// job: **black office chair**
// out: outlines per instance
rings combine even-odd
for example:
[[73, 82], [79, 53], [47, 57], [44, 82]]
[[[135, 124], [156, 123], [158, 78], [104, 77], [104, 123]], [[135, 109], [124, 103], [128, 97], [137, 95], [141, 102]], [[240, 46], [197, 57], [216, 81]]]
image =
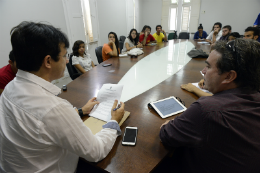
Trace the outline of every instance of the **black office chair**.
[[125, 36], [120, 36], [119, 42], [120, 40], [121, 42], [122, 40], [123, 44], [126, 38]]
[[73, 54], [71, 54], [69, 58], [69, 63], [66, 64], [69, 74], [72, 80], [73, 80], [80, 76], [81, 74], [81, 72], [80, 74], [72, 64], [72, 58]]
[[102, 50], [103, 46], [100, 46], [96, 48], [95, 47], [95, 51], [97, 59], [99, 63], [99, 64], [103, 62], [102, 54]]
[[187, 32], [181, 32], [179, 35], [179, 39], [189, 39], [189, 33]]
[[123, 41], [119, 41], [120, 54], [122, 51], [124, 42]]

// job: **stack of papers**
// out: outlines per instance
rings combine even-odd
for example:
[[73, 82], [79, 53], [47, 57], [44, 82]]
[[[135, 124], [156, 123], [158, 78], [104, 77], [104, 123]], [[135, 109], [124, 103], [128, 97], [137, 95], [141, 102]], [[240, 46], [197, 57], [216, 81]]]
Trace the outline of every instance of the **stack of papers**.
[[115, 100], [118, 100], [118, 104], [120, 104], [120, 101], [123, 88], [123, 85], [117, 84], [104, 84], [101, 88], [97, 96], [97, 98], [96, 100], [100, 102], [99, 104], [95, 106], [89, 115], [98, 119], [102, 120], [106, 122], [110, 120], [111, 120], [111, 110]]

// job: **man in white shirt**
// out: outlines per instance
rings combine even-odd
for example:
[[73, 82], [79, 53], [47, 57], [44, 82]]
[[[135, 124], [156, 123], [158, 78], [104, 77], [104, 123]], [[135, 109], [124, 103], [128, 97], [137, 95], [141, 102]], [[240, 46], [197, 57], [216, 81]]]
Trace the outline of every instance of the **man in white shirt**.
[[210, 33], [206, 39], [206, 41], [212, 44], [213, 43], [214, 43], [220, 39], [222, 35], [222, 31], [221, 30], [222, 24], [219, 22], [218, 22], [214, 24], [212, 32]]
[[[66, 66], [66, 48], [70, 47], [67, 37], [60, 31], [52, 26], [38, 23], [28, 22], [23, 22], [11, 30], [11, 41], [18, 69], [18, 72], [15, 79], [8, 84], [1, 96], [0, 101], [0, 172], [17, 172], [21, 173], [36, 172], [46, 172], [50, 173], [65, 172], [75, 172], [79, 157], [81, 157], [91, 162], [96, 162], [106, 157], [112, 148], [117, 137], [121, 132], [118, 123], [122, 118], [124, 113], [124, 103], [121, 102], [121, 108], [111, 112], [112, 119], [103, 127], [102, 131], [94, 135], [89, 128], [84, 125], [79, 115], [85, 115], [91, 112], [94, 105], [99, 103], [94, 98], [90, 99], [81, 109], [76, 109], [67, 101], [56, 96], [60, 93], [60, 89], [51, 83], [51, 81], [62, 77]], [[117, 102], [116, 100], [112, 109], [116, 108]]]

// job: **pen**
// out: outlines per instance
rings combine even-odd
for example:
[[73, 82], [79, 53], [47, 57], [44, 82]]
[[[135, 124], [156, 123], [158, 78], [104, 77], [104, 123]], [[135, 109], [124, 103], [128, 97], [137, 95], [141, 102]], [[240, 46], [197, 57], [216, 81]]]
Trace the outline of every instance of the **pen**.
[[118, 108], [113, 109], [113, 111], [115, 111], [121, 107], [119, 104]]

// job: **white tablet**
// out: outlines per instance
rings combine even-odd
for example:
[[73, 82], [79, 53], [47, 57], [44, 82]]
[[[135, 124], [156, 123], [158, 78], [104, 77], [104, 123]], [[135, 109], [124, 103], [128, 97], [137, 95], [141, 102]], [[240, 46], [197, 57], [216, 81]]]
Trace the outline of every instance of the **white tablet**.
[[149, 103], [151, 104], [151, 105], [157, 112], [162, 118], [166, 118], [185, 111], [187, 108], [174, 97], [173, 96], [168, 98], [167, 98], [157, 101]]

